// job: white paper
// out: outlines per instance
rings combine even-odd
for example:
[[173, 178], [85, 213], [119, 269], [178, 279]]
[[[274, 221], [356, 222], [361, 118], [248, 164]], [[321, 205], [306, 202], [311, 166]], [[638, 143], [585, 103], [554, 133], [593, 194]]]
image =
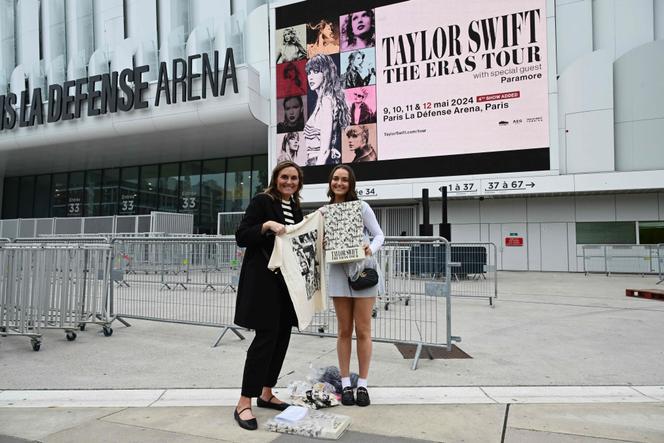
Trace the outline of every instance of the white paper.
[[309, 409], [304, 407], [298, 406], [290, 406], [275, 417], [275, 419], [288, 422], [296, 422], [300, 420], [306, 416]]

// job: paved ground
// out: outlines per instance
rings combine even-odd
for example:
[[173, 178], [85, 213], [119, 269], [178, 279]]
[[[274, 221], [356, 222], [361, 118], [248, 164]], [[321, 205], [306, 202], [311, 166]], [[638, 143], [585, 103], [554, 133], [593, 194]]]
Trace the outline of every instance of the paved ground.
[[[552, 442], [664, 442], [664, 301], [625, 298], [624, 289], [655, 287], [655, 277], [503, 272], [499, 274], [499, 298], [494, 309], [483, 300], [453, 299], [453, 334], [463, 337], [459, 347], [473, 358], [454, 360], [422, 360], [414, 372], [393, 345], [376, 343], [370, 381], [374, 403], [370, 408], [338, 407], [331, 412], [349, 415], [354, 423], [341, 441]], [[47, 331], [41, 352], [32, 352], [27, 339], [18, 337], [0, 338], [0, 442], [11, 441], [165, 441], [205, 442], [214, 441], [305, 441], [261, 430], [253, 433], [241, 430], [232, 421], [232, 406], [238, 394], [242, 364], [248, 343], [228, 334], [218, 348], [212, 348], [218, 329], [132, 320], [130, 329], [115, 324], [113, 337], [105, 337], [93, 326], [68, 343], [61, 332]], [[292, 380], [305, 379], [313, 367], [336, 364], [334, 339], [294, 335], [279, 384], [283, 388]], [[274, 414], [254, 408], [261, 424]]]

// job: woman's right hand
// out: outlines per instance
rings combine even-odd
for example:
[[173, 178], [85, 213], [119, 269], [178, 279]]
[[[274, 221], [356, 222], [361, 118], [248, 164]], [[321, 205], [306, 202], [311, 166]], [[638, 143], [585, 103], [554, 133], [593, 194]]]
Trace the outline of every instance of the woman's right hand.
[[271, 231], [278, 235], [285, 233], [285, 226], [282, 224], [275, 221], [268, 221], [262, 224], [262, 232], [264, 233], [268, 231]]

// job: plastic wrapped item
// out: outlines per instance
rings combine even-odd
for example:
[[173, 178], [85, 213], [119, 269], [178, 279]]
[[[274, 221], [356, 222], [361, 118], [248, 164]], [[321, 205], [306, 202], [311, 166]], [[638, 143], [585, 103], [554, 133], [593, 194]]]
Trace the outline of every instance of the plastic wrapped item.
[[264, 428], [269, 431], [305, 436], [310, 438], [333, 439], [339, 439], [343, 433], [349, 426], [351, 422], [350, 417], [316, 410], [310, 410], [303, 419], [295, 421], [284, 421], [280, 420], [276, 417], [267, 421]]
[[316, 383], [312, 386], [305, 382], [297, 381], [289, 384], [288, 390], [290, 394], [290, 402], [292, 405], [305, 407], [311, 409], [320, 409], [339, 405], [339, 401], [335, 392], [335, 388], [330, 384], [323, 382]]
[[[324, 382], [331, 384], [335, 388], [335, 392], [339, 394], [342, 392], [341, 376], [339, 369], [335, 366], [328, 366], [328, 367], [319, 369], [314, 372], [320, 374], [318, 380]], [[357, 385], [358, 375], [355, 373], [350, 373], [351, 385], [354, 389]]]
[[302, 398], [306, 398], [306, 392], [312, 389], [312, 384], [304, 381], [297, 380], [290, 383], [287, 388], [287, 391], [291, 399]]
[[340, 393], [342, 389], [341, 384], [341, 378], [339, 370], [336, 366], [329, 366], [323, 369], [323, 371], [318, 380], [324, 382], [331, 384], [335, 388], [335, 392]]
[[334, 386], [329, 383], [325, 382], [318, 382], [313, 385], [311, 389], [331, 394], [336, 394], [336, 390]]

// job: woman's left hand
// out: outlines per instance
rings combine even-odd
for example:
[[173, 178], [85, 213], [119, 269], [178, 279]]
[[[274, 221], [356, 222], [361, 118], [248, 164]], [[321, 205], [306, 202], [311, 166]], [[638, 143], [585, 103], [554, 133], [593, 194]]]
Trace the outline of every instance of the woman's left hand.
[[369, 245], [364, 245], [364, 248], [365, 256], [370, 256], [372, 255], [372, 251]]

